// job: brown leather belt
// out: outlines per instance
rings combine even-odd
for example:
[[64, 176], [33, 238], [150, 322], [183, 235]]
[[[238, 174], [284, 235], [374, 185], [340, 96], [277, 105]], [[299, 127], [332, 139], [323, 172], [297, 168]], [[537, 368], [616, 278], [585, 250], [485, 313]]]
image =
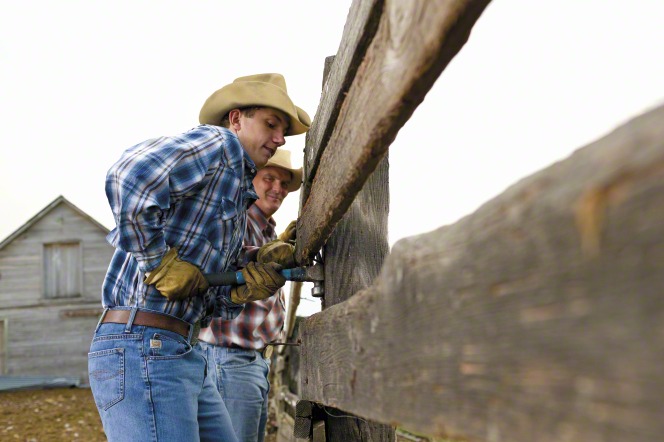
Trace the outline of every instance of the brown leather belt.
[[[188, 338], [191, 325], [185, 321], [176, 318], [161, 314], [148, 312], [139, 310], [136, 313], [133, 323], [134, 325], [154, 327], [180, 334], [183, 338]], [[114, 323], [125, 324], [129, 321], [131, 310], [107, 310], [101, 322], [104, 323]], [[192, 336], [194, 339], [198, 336]]]

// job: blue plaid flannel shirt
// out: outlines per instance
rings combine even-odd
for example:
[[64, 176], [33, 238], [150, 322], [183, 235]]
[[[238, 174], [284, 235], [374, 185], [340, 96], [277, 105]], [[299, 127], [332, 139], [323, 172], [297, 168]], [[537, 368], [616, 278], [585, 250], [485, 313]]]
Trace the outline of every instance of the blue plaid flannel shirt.
[[256, 171], [254, 163], [243, 149], [236, 135], [226, 128], [208, 125], [202, 125], [179, 135], [148, 140], [126, 150], [121, 157], [109, 170], [106, 179], [106, 193], [117, 225], [106, 238], [116, 249], [105, 278], [102, 290], [102, 303], [105, 308], [132, 307], [151, 310], [171, 315], [192, 323], [201, 320], [204, 327], [212, 314], [232, 320], [244, 307], [231, 303], [229, 295], [230, 287], [211, 287], [206, 294], [181, 301], [170, 301], [159, 293], [155, 287], [144, 284], [144, 275], [158, 266], [164, 254], [172, 247], [177, 247], [180, 258], [197, 266], [204, 273], [236, 270], [246, 227], [246, 209], [258, 198], [251, 183]]

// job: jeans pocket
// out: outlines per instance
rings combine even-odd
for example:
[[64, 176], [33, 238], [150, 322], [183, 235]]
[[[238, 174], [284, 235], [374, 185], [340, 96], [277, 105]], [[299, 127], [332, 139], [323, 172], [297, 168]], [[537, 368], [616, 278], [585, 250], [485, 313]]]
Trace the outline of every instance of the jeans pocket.
[[238, 368], [242, 368], [252, 364], [257, 361], [257, 353], [253, 351], [244, 351], [240, 352], [231, 352], [227, 353], [225, 360], [222, 361], [222, 365], [226, 368], [234, 369]]
[[150, 359], [175, 359], [183, 357], [192, 351], [192, 347], [184, 339], [179, 336], [176, 338], [163, 333], [154, 333], [149, 341], [149, 350], [147, 353]]
[[88, 353], [89, 379], [91, 389], [96, 404], [99, 410], [107, 410], [114, 405], [121, 401], [124, 397], [124, 375], [125, 371], [124, 348], [112, 348]]

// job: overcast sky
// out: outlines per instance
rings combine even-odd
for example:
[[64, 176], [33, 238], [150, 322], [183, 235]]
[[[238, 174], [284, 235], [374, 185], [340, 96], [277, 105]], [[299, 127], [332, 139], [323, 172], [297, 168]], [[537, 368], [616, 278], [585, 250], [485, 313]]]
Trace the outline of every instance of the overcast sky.
[[[0, 115], [2, 139], [0, 154], [0, 241], [6, 237], [61, 194], [110, 229], [114, 222], [104, 194], [105, 173], [124, 149], [149, 138], [180, 133], [195, 126], [202, 102], [214, 91], [239, 76], [265, 72], [284, 73], [292, 99], [314, 117], [320, 96], [324, 57], [336, 54], [351, 1], [281, 1], [161, 0], [67, 1], [0, 0]], [[649, 108], [664, 103], [664, 2], [660, 0], [494, 0], [478, 21], [467, 44], [444, 72], [390, 148], [390, 242], [455, 222], [520, 179], [550, 165]], [[299, 193], [291, 195], [275, 218], [282, 227], [297, 216]], [[296, 165], [301, 165], [304, 136], [289, 137], [286, 147], [293, 152]], [[317, 308], [317, 301], [307, 301], [302, 309]]]

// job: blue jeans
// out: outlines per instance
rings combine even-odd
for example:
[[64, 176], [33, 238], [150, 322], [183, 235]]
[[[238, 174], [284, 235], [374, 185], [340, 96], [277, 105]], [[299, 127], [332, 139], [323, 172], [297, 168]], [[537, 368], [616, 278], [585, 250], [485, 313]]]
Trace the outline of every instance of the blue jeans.
[[207, 370], [207, 361], [199, 345], [192, 347], [189, 340], [176, 333], [157, 328], [127, 324], [104, 323], [97, 327], [88, 356], [90, 385], [107, 437], [109, 441], [236, 441], [229, 415], [214, 382]]
[[217, 346], [201, 342], [202, 349], [206, 351], [208, 362], [208, 371], [216, 379], [216, 383], [224, 402], [228, 408], [232, 423], [238, 438], [241, 442], [263, 442], [265, 434], [268, 410], [268, 394], [270, 386], [268, 379], [270, 360], [264, 359], [258, 351]]

